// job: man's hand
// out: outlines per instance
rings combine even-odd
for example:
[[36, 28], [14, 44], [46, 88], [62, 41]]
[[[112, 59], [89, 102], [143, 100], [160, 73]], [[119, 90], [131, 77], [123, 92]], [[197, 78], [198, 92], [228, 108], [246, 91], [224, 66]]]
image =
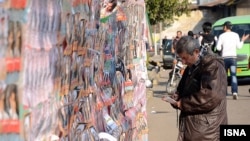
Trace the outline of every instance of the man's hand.
[[181, 107], [181, 100], [179, 99], [179, 95], [175, 93], [175, 94], [172, 95], [171, 98], [177, 101], [174, 105], [173, 103], [172, 106], [178, 109], [182, 108]]
[[245, 33], [242, 37], [241, 41], [243, 41], [244, 42], [248, 37], [249, 39], [249, 34], [245, 35]]
[[[181, 105], [181, 103], [179, 99], [179, 95], [178, 94], [174, 94], [169, 97], [176, 101], [177, 102], [171, 103], [170, 103], [172, 107], [176, 109], [180, 109]], [[163, 95], [162, 100], [166, 101], [166, 96], [164, 96]]]
[[179, 109], [181, 109], [181, 100], [180, 100], [176, 102], [176, 107]]
[[170, 103], [175, 105], [176, 104], [176, 100], [175, 100], [168, 96], [164, 96], [163, 98], [162, 96], [162, 100], [163, 100]]
[[177, 101], [179, 99], [179, 95], [175, 93], [176, 94], [171, 95], [170, 97], [175, 100]]

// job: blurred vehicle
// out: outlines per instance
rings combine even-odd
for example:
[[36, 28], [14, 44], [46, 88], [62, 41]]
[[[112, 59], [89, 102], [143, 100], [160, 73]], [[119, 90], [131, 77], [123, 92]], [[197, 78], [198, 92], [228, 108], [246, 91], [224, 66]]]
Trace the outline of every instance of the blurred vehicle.
[[[214, 23], [213, 28], [213, 34], [219, 37], [220, 34], [223, 33], [223, 23], [227, 21], [230, 21], [232, 24], [233, 25], [232, 30], [233, 31], [239, 34], [240, 39], [241, 38], [243, 34], [250, 34], [250, 15], [245, 15], [243, 16], [239, 16], [227, 17], [219, 20]], [[237, 49], [237, 77], [249, 77], [250, 75], [250, 38], [246, 40], [245, 41], [242, 48], [241, 49]], [[228, 75], [229, 77], [229, 72]]]
[[177, 89], [177, 87], [182, 77], [184, 70], [186, 66], [182, 64], [181, 59], [179, 58], [174, 62], [174, 66], [173, 68], [170, 72], [169, 74], [169, 78], [167, 82], [166, 89], [167, 93], [170, 94], [170, 95], [175, 93]]
[[173, 64], [174, 56], [171, 51], [173, 40], [171, 39], [165, 39], [164, 44], [162, 46], [162, 52], [163, 64], [163, 68], [172, 68]]

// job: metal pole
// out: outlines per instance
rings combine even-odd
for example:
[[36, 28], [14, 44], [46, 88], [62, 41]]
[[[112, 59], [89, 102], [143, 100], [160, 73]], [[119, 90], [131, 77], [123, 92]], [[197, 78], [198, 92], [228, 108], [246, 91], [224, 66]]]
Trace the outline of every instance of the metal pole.
[[[160, 32], [159, 30], [160, 36], [160, 49], [162, 46], [162, 33], [161, 35], [162, 29], [162, 22], [160, 22]], [[160, 55], [162, 55], [162, 50], [160, 50]]]
[[154, 27], [154, 47], [155, 55], [157, 55], [157, 50], [156, 37], [156, 24]]

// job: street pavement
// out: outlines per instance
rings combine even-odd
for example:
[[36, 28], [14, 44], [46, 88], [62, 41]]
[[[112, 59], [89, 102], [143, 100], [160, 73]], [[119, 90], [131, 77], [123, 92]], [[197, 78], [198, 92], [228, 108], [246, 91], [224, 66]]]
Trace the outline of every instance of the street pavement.
[[[161, 67], [161, 71], [158, 73], [151, 71], [148, 72], [150, 80], [153, 80], [154, 84], [152, 88], [147, 88], [147, 117], [148, 123], [149, 133], [148, 137], [149, 141], [176, 141], [178, 133], [177, 122], [177, 114], [176, 110], [171, 107], [170, 104], [160, 99], [162, 96], [167, 95], [166, 90], [166, 83], [168, 79], [168, 74], [171, 69], [165, 70]], [[239, 82], [239, 100], [233, 100], [231, 96], [227, 96], [227, 101], [228, 123], [231, 124], [246, 124], [250, 125], [250, 95], [248, 90], [250, 87], [250, 79], [245, 82]], [[153, 60], [161, 61], [160, 56], [156, 56]], [[230, 92], [231, 87], [228, 85], [228, 91]], [[160, 64], [162, 62], [157, 62]]]

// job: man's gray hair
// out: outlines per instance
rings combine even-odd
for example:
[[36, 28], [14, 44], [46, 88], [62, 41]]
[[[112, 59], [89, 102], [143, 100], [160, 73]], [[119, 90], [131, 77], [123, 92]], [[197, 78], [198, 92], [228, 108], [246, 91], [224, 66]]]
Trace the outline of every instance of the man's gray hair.
[[185, 52], [191, 55], [193, 55], [194, 50], [196, 49], [200, 49], [200, 46], [198, 40], [190, 36], [182, 36], [178, 42], [177, 41], [176, 48], [176, 52], [177, 54], [181, 54], [181, 53]]

